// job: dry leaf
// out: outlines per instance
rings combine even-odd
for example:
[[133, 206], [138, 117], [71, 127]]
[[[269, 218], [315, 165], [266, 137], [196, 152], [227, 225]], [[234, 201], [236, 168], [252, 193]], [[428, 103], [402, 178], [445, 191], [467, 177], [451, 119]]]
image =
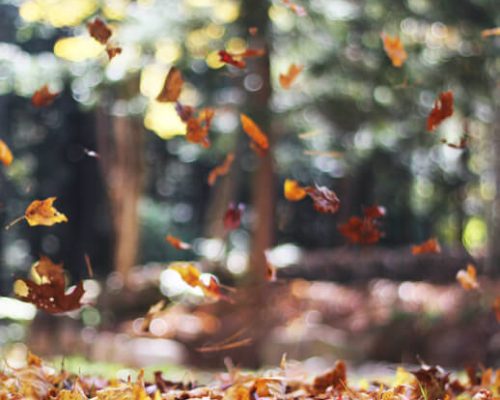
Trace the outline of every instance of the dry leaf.
[[377, 205], [373, 205], [373, 206], [364, 207], [363, 210], [363, 215], [367, 218], [377, 219], [385, 216], [386, 215], [386, 211], [385, 207]]
[[242, 127], [246, 134], [250, 137], [252, 141], [251, 146], [254, 151], [260, 156], [266, 155], [269, 147], [269, 142], [267, 136], [253, 120], [244, 114], [240, 114], [240, 119]]
[[435, 102], [433, 108], [430, 113], [427, 120], [427, 131], [434, 131], [437, 126], [445, 119], [449, 117], [453, 114], [453, 93], [450, 91], [440, 93], [439, 98]]
[[239, 228], [241, 223], [241, 219], [244, 209], [244, 205], [240, 203], [237, 207], [234, 203], [230, 203], [225, 213], [223, 218], [224, 228], [227, 230], [233, 230]]
[[313, 201], [313, 205], [316, 211], [323, 213], [335, 213], [339, 210], [340, 206], [340, 201], [335, 192], [334, 192], [327, 188], [328, 187], [315, 185], [314, 187], [310, 187], [307, 189], [307, 193]]
[[361, 218], [353, 215], [346, 223], [339, 225], [338, 229], [343, 236], [352, 244], [369, 245], [377, 243], [382, 238], [383, 234], [378, 228], [374, 219], [370, 218]]
[[284, 197], [289, 201], [295, 202], [304, 199], [308, 192], [307, 193], [308, 188], [300, 186], [298, 182], [294, 180], [290, 179], [286, 179], [284, 183]]
[[240, 69], [244, 69], [246, 67], [246, 63], [245, 58], [258, 57], [265, 55], [265, 50], [257, 49], [246, 49], [244, 52], [235, 54], [236, 53], [231, 53], [225, 50], [220, 50], [218, 53], [220, 62], [228, 64]]
[[391, 61], [393, 66], [400, 68], [404, 63], [408, 56], [406, 52], [402, 43], [398, 37], [392, 37], [382, 32], [381, 36], [383, 43], [384, 50]]
[[340, 360], [335, 363], [334, 368], [322, 375], [316, 377], [313, 383], [313, 387], [316, 392], [324, 393], [328, 387], [332, 387], [335, 389], [342, 391], [347, 387], [347, 381], [346, 366], [344, 361]]
[[229, 171], [233, 162], [235, 157], [233, 153], [228, 153], [224, 161], [221, 165], [217, 166], [210, 171], [208, 177], [207, 181], [210, 186], [214, 185], [218, 177], [226, 175]]
[[12, 163], [13, 159], [13, 155], [11, 151], [7, 145], [4, 141], [0, 139], [0, 162], [4, 164], [5, 166], [9, 166]]
[[105, 22], [98, 18], [95, 19], [95, 20], [87, 24], [87, 29], [90, 35], [101, 44], [105, 45], [108, 41], [112, 34], [112, 32]]
[[478, 290], [479, 288], [479, 284], [477, 280], [477, 272], [475, 266], [472, 264], [468, 264], [466, 270], [459, 270], [457, 273], [456, 278], [465, 291]]
[[177, 67], [172, 67], [166, 77], [163, 87], [161, 91], [155, 99], [159, 102], [176, 102], [178, 99], [182, 90], [183, 84], [184, 82], [181, 71]]
[[62, 268], [62, 264], [54, 264], [51, 260], [46, 257], [42, 257], [39, 261], [32, 266], [31, 274], [34, 280], [29, 280], [19, 279], [14, 282], [14, 292], [19, 299], [33, 304], [40, 309], [50, 313], [61, 313], [75, 310], [81, 307], [80, 301], [84, 293], [83, 282], [81, 281], [71, 290], [67, 294], [66, 289], [64, 272]]
[[280, 84], [283, 89], [289, 89], [298, 76], [302, 71], [304, 67], [303, 66], [299, 66], [295, 64], [291, 64], [286, 74], [280, 74], [279, 76], [279, 80]]
[[108, 45], [106, 47], [106, 52], [110, 61], [112, 59], [116, 56], [122, 53], [122, 48], [118, 46], [114, 46]]
[[67, 222], [68, 220], [66, 216], [58, 211], [52, 206], [57, 197], [51, 197], [44, 200], [36, 200], [31, 203], [27, 208], [24, 216], [26, 220], [30, 226], [35, 226], [39, 225], [50, 226], [56, 224], [56, 223]]
[[412, 254], [415, 255], [430, 253], [439, 253], [441, 252], [441, 248], [436, 238], [431, 238], [426, 241], [422, 243], [419, 245], [413, 245], [412, 248]]
[[171, 246], [179, 250], [189, 250], [191, 247], [191, 245], [187, 243], [182, 241], [178, 238], [174, 236], [170, 235], [167, 235], [165, 239]]
[[496, 28], [487, 29], [482, 31], [480, 35], [484, 38], [492, 36], [499, 36], [500, 34], [500, 27], [496, 27]]
[[210, 147], [210, 141], [208, 135], [211, 124], [213, 118], [215, 113], [213, 109], [209, 108], [206, 108], [201, 110], [197, 117], [192, 117], [187, 120], [187, 124], [186, 139], [190, 142], [194, 143], [199, 144], [206, 148]]
[[55, 99], [59, 94], [60, 93], [53, 93], [49, 91], [48, 85], [43, 85], [40, 89], [36, 90], [34, 94], [32, 96], [31, 101], [33, 105], [34, 106], [38, 108], [48, 106], [52, 104]]

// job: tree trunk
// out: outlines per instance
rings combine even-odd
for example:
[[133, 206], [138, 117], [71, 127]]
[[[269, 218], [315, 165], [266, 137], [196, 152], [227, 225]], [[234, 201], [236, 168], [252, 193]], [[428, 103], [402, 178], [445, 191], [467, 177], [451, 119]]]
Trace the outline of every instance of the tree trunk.
[[137, 258], [139, 239], [139, 231], [138, 204], [142, 190], [143, 176], [143, 162], [142, 158], [143, 136], [141, 125], [131, 117], [123, 116], [116, 116], [110, 117], [101, 113], [98, 142], [104, 175], [107, 183], [113, 221], [114, 235], [114, 270], [126, 276], [135, 263]]

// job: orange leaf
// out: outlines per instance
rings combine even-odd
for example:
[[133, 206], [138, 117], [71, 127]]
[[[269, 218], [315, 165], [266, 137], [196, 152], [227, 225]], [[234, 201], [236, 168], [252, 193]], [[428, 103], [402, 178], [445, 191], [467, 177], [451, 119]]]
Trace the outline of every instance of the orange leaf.
[[493, 304], [493, 310], [495, 313], [496, 318], [497, 322], [500, 322], [500, 296], [497, 296], [494, 301]]
[[27, 208], [25, 212], [25, 218], [30, 226], [42, 225], [49, 226], [62, 222], [67, 222], [68, 220], [66, 216], [58, 211], [52, 206], [57, 197], [51, 197], [44, 200], [36, 200], [31, 203]]
[[293, 201], [294, 202], [302, 200], [308, 194], [307, 189], [299, 185], [297, 181], [290, 179], [286, 179], [284, 183], [284, 194], [285, 198], [289, 201]]
[[206, 148], [210, 147], [210, 141], [208, 135], [212, 120], [215, 113], [213, 109], [209, 108], [206, 108], [201, 110], [197, 117], [190, 117], [187, 121], [187, 126], [186, 139], [190, 142], [200, 144]]
[[13, 155], [11, 151], [7, 145], [4, 141], [0, 139], [0, 162], [4, 164], [5, 166], [9, 166], [12, 163], [13, 159]]
[[163, 87], [161, 91], [155, 99], [159, 102], [173, 102], [177, 101], [180, 95], [184, 81], [182, 75], [181, 71], [176, 67], [172, 67], [166, 77]]
[[475, 266], [471, 264], [467, 264], [467, 270], [458, 270], [456, 277], [457, 281], [460, 283], [464, 290], [468, 291], [473, 290], [479, 290], [479, 284], [477, 281], [477, 272]]
[[181, 277], [183, 281], [192, 287], [197, 287], [201, 285], [200, 279], [201, 273], [198, 268], [194, 265], [190, 263], [178, 263], [180, 264], [170, 265], [169, 269], [177, 272]]
[[336, 213], [340, 206], [340, 201], [335, 192], [332, 191], [324, 186], [320, 186], [316, 185], [313, 187], [309, 187], [306, 189], [308, 194], [313, 201], [313, 205], [316, 211], [323, 213]]
[[392, 37], [382, 32], [381, 36], [383, 43], [384, 50], [391, 61], [393, 66], [398, 68], [402, 66], [407, 58], [407, 54], [402, 43], [398, 37]]
[[377, 243], [384, 234], [378, 229], [374, 220], [370, 218], [361, 218], [353, 215], [346, 223], [339, 225], [338, 229], [340, 232], [349, 242], [354, 244], [369, 245]]
[[244, 132], [250, 137], [252, 141], [251, 146], [253, 150], [257, 152], [257, 154], [261, 156], [266, 154], [269, 147], [269, 142], [267, 136], [253, 120], [244, 114], [243, 113], [239, 115]]
[[44, 85], [34, 93], [31, 99], [31, 101], [34, 106], [38, 108], [47, 106], [53, 103], [54, 99], [60, 94], [58, 93], [53, 93], [49, 91], [48, 85]]
[[235, 157], [233, 153], [228, 153], [224, 161], [221, 165], [217, 166], [210, 171], [208, 177], [208, 183], [211, 187], [212, 186], [214, 185], [218, 177], [226, 175], [229, 171], [233, 162]]
[[240, 69], [244, 69], [246, 66], [245, 58], [258, 57], [265, 55], [265, 50], [259, 49], [246, 49], [244, 52], [235, 54], [236, 53], [231, 53], [225, 50], [220, 50], [218, 53], [220, 62], [228, 64]]
[[187, 243], [182, 241], [178, 238], [171, 235], [167, 235], [165, 239], [171, 246], [179, 250], [187, 250], [191, 248], [191, 245]]
[[500, 34], [500, 27], [496, 27], [496, 28], [487, 29], [482, 31], [480, 35], [484, 38], [492, 36], [499, 36]]
[[105, 45], [108, 41], [112, 34], [111, 29], [101, 19], [97, 18], [92, 22], [87, 23], [87, 29], [90, 35], [101, 44]]
[[122, 48], [117, 46], [106, 45], [106, 52], [110, 61], [112, 59], [116, 56], [122, 53]]
[[19, 279], [14, 282], [14, 291], [16, 295], [20, 300], [32, 303], [38, 308], [50, 313], [61, 313], [75, 310], [81, 307], [81, 299], [84, 293], [83, 283], [81, 280], [70, 292], [66, 292], [64, 272], [62, 268], [62, 264], [54, 264], [50, 259], [42, 256], [40, 260], [32, 266], [32, 276], [40, 282], [37, 283], [31, 280]]
[[291, 64], [286, 74], [280, 74], [279, 76], [279, 80], [280, 84], [283, 89], [289, 89], [298, 76], [302, 71], [304, 67], [303, 66], [299, 66], [295, 64]]
[[415, 255], [430, 253], [439, 253], [441, 252], [441, 248], [436, 238], [431, 238], [426, 241], [420, 244], [421, 245], [416, 245], [412, 246], [412, 254]]
[[347, 375], [345, 362], [342, 360], [338, 360], [335, 365], [334, 368], [321, 375], [316, 377], [313, 383], [313, 389], [320, 393], [324, 393], [328, 387], [332, 386], [334, 388], [338, 390], [344, 390], [347, 386]]
[[453, 114], [453, 93], [450, 91], [440, 93], [439, 98], [435, 102], [433, 108], [430, 113], [427, 120], [427, 131], [434, 131], [437, 126], [445, 119], [449, 117]]

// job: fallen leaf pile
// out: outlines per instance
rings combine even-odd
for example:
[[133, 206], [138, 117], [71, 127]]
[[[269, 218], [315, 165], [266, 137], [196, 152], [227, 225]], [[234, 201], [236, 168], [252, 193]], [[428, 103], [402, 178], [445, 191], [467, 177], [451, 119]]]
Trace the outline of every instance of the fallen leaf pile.
[[391, 385], [374, 382], [361, 390], [349, 380], [346, 365], [343, 361], [339, 361], [329, 370], [318, 376], [307, 379], [305, 372], [297, 371], [300, 367], [296, 365], [290, 367], [284, 358], [279, 368], [255, 373], [243, 372], [233, 367], [227, 372], [216, 375], [208, 385], [201, 385], [191, 382], [175, 382], [165, 379], [160, 371], [155, 372], [150, 379], [145, 378], [143, 370], [139, 371], [136, 379], [121, 380], [77, 375], [64, 370], [57, 370], [46, 365], [37, 357], [28, 352], [26, 365], [18, 368], [6, 367], [0, 374], [0, 399], [26, 399], [41, 400], [45, 399], [70, 400], [159, 400], [194, 399], [213, 400], [291, 399], [347, 399], [422, 400], [454, 399], [491, 400], [498, 398], [500, 387], [500, 370], [468, 368], [468, 378], [459, 379], [439, 366], [422, 365], [418, 370], [408, 371], [401, 367], [396, 371], [396, 377]]

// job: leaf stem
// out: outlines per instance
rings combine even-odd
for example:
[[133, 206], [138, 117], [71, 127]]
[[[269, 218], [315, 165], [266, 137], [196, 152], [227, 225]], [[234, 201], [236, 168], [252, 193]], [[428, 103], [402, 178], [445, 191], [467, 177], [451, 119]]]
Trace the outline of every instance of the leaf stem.
[[9, 224], [5, 226], [5, 230], [7, 230], [11, 228], [14, 225], [20, 222], [25, 219], [25, 216], [23, 215], [10, 222]]

